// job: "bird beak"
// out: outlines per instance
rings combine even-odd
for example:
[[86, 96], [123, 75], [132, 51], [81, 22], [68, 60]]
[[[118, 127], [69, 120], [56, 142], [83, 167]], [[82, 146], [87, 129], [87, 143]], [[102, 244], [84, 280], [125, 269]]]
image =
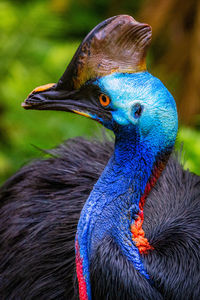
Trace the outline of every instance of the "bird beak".
[[95, 119], [101, 123], [101, 119], [96, 114], [96, 109], [94, 105], [90, 105], [89, 101], [82, 99], [79, 91], [71, 91], [69, 92], [63, 89], [58, 88], [58, 85], [54, 83], [50, 83], [36, 88], [29, 94], [26, 100], [22, 103], [22, 107], [26, 109], [43, 110], [54, 110], [70, 112], [74, 113], [93, 119]]

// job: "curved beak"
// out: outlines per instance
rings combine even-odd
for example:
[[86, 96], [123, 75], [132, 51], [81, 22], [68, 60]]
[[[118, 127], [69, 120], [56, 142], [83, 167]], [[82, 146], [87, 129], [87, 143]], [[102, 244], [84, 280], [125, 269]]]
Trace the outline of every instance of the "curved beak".
[[54, 83], [50, 83], [36, 88], [29, 94], [26, 100], [22, 104], [23, 109], [46, 110], [53, 110], [70, 112], [78, 114], [89, 118], [94, 119], [102, 123], [101, 118], [97, 116], [98, 111], [96, 106], [87, 99], [85, 99], [84, 95], [81, 95], [80, 91], [67, 91], [63, 89], [58, 88], [58, 85]]

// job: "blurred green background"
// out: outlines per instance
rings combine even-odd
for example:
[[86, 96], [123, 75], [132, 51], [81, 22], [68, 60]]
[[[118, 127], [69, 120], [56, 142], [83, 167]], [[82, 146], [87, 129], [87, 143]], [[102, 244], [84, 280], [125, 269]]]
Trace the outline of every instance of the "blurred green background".
[[20, 104], [34, 87], [51, 82], [57, 82], [73, 55], [82, 38], [97, 24], [108, 17], [118, 14], [130, 14], [140, 21], [144, 21], [152, 25], [154, 37], [148, 59], [149, 71], [160, 78], [175, 97], [178, 107], [180, 119], [180, 128], [177, 143], [177, 148], [184, 141], [185, 166], [194, 172], [200, 174], [200, 87], [200, 65], [199, 52], [200, 8], [199, 1], [193, 0], [184, 3], [179, 0], [154, 0], [150, 1], [126, 0], [122, 1], [110, 0], [78, 0], [14, 1], [0, 1], [0, 102], [0, 184], [19, 168], [32, 159], [41, 155], [39, 150], [35, 146], [45, 149], [52, 148], [68, 138], [76, 136], [94, 136], [99, 130], [99, 125], [83, 117], [62, 112], [26, 111], [21, 108]]

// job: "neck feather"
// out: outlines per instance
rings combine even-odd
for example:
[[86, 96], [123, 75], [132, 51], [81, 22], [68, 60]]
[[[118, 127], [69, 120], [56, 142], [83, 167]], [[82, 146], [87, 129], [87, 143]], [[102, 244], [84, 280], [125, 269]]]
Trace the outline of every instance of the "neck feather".
[[114, 153], [92, 191], [82, 210], [77, 229], [76, 240], [76, 266], [79, 285], [79, 295], [81, 300], [91, 300], [91, 295], [89, 262], [97, 247], [103, 238], [107, 235], [111, 235], [114, 240], [120, 247], [122, 252], [140, 273], [148, 279], [150, 279], [144, 267], [140, 254], [145, 253], [152, 248], [149, 244], [142, 229], [143, 218], [143, 208], [146, 199], [150, 191], [155, 184], [163, 169], [167, 161], [168, 153], [158, 155], [149, 145], [141, 144], [139, 138], [125, 135], [116, 139], [115, 149]]

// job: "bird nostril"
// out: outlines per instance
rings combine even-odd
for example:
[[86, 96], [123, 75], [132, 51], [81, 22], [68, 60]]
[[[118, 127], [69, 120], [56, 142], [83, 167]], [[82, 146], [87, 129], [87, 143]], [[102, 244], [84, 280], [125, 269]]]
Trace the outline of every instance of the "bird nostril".
[[37, 104], [45, 101], [44, 100], [41, 96], [40, 98], [40, 95], [33, 95], [31, 96], [27, 99], [26, 100], [25, 102], [28, 104]]

